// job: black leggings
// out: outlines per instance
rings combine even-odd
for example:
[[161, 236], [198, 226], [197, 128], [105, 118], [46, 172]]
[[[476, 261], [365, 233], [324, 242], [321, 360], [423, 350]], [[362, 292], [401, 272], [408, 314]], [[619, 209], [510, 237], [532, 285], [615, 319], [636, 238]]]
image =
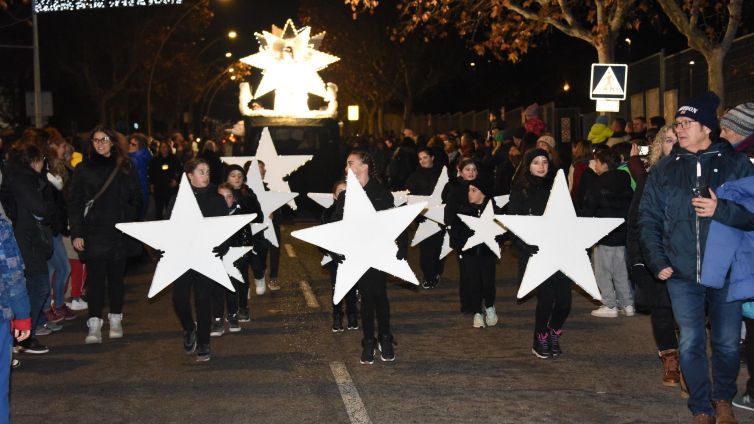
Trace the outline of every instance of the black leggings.
[[259, 247], [256, 264], [252, 262], [252, 265], [256, 279], [260, 279], [263, 278], [266, 267], [267, 254], [269, 253], [270, 279], [275, 279], [278, 277], [280, 256], [280, 246], [282, 242], [280, 234], [280, 225], [273, 222], [273, 226], [278, 242], [278, 246], [275, 246], [265, 239], [262, 243], [259, 243]]
[[102, 318], [105, 298], [106, 284], [110, 310], [110, 313], [117, 314], [121, 314], [124, 302], [124, 288], [123, 279], [125, 271], [126, 259], [124, 258], [119, 259], [95, 258], [86, 260], [87, 273], [86, 284], [86, 291], [88, 306], [88, 317], [93, 317]]
[[[475, 255], [462, 254], [460, 261], [463, 277], [461, 284], [465, 284], [468, 286], [466, 292], [468, 302], [467, 307], [469, 312], [474, 313], [484, 313], [484, 308], [488, 308], [494, 306], [496, 296], [495, 277], [495, 269], [496, 257], [485, 255], [473, 256]], [[462, 311], [463, 309], [463, 298], [462, 300]]]
[[540, 334], [549, 332], [549, 329], [560, 330], [563, 326], [566, 319], [570, 311], [572, 302], [571, 281], [561, 273], [557, 272], [538, 287], [537, 292], [537, 302], [535, 318], [535, 333]]
[[357, 286], [361, 296], [361, 314], [364, 340], [374, 338], [374, 320], [376, 315], [378, 327], [378, 336], [391, 335], [390, 324], [390, 309], [386, 291], [387, 275], [383, 272], [371, 268], [357, 281]]
[[[209, 344], [210, 338], [210, 326], [212, 317], [211, 308], [212, 287], [218, 283], [193, 270], [189, 270], [173, 283], [173, 305], [177, 316], [184, 331], [192, 331], [196, 328], [197, 336], [197, 340], [199, 344]], [[192, 288], [194, 292], [194, 304], [196, 311], [196, 325], [195, 325], [190, 301]]]
[[670, 349], [678, 349], [678, 341], [676, 333], [676, 329], [675, 320], [673, 315], [672, 308], [666, 307], [652, 307], [650, 310], [650, 316], [653, 333], [657, 346], [658, 350], [662, 351]]
[[[346, 314], [350, 316], [358, 314], [357, 306], [358, 300], [356, 294], [356, 286], [353, 286], [347, 293], [344, 298], [346, 306]], [[337, 264], [331, 262], [326, 266], [330, 272], [332, 289], [334, 294], [337, 272]], [[342, 316], [343, 300], [340, 302], [333, 305], [333, 316], [338, 317]]]
[[424, 277], [424, 281], [435, 281], [442, 274], [444, 266], [444, 262], [439, 259], [441, 252], [445, 231], [441, 231], [438, 233], [433, 235], [419, 243], [420, 257], [420, 266]]

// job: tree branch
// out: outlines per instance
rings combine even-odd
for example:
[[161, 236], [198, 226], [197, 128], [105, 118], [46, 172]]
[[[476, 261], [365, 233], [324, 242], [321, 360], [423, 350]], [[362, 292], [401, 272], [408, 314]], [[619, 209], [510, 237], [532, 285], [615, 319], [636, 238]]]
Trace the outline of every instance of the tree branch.
[[594, 36], [582, 28], [578, 25], [570, 27], [548, 16], [541, 16], [525, 8], [521, 5], [508, 0], [506, 0], [505, 5], [507, 8], [517, 13], [526, 19], [543, 23], [551, 26], [569, 36], [583, 40], [589, 43], [594, 43]]

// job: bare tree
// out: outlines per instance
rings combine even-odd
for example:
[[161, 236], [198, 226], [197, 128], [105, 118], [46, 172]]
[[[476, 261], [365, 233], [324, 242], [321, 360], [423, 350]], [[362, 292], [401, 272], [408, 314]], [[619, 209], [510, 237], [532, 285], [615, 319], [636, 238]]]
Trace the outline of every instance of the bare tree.
[[733, 43], [740, 24], [743, 0], [719, 0], [715, 1], [699, 0], [657, 0], [665, 13], [681, 34], [687, 38], [690, 47], [702, 54], [707, 64], [708, 76], [708, 89], [718, 94], [721, 99], [720, 108], [724, 107], [725, 86], [724, 81], [724, 60]]

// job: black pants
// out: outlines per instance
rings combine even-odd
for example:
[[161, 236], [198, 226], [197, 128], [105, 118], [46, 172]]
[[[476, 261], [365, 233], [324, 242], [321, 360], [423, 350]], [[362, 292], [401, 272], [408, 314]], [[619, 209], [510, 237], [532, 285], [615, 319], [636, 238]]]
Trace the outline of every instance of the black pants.
[[537, 292], [537, 303], [535, 317], [535, 333], [541, 334], [549, 332], [549, 329], [560, 330], [563, 326], [566, 319], [570, 312], [572, 301], [571, 284], [571, 280], [561, 273], [557, 272], [538, 287]]
[[495, 263], [497, 258], [494, 256], [481, 255], [477, 256], [466, 254], [462, 254], [460, 260], [463, 274], [468, 286], [468, 307], [472, 313], [483, 313], [485, 308], [494, 306], [496, 294], [495, 279]]
[[124, 302], [124, 288], [123, 279], [125, 271], [126, 259], [91, 258], [86, 261], [87, 273], [86, 283], [86, 288], [88, 307], [88, 317], [93, 317], [102, 318], [106, 289], [108, 296], [110, 313], [117, 314], [121, 314]]
[[[249, 252], [234, 263], [244, 280], [241, 282], [231, 278], [231, 281], [235, 289], [235, 293], [227, 291], [232, 295], [237, 298], [236, 311], [238, 308], [247, 309], [248, 307], [249, 275], [249, 268], [252, 254]], [[229, 308], [230, 311], [235, 310]]]
[[379, 336], [387, 335], [391, 334], [390, 325], [390, 309], [386, 291], [387, 275], [383, 272], [370, 268], [361, 278], [356, 284], [361, 295], [361, 314], [364, 340], [374, 338], [374, 320], [376, 315]]
[[249, 253], [249, 262], [251, 266], [254, 277], [254, 279], [263, 279], [265, 274], [266, 268], [266, 257], [268, 241], [265, 238], [260, 240], [255, 240], [253, 244], [256, 254]]
[[[248, 304], [248, 283], [245, 284], [231, 277], [230, 279], [235, 291], [231, 291], [219, 284], [215, 283], [212, 286], [212, 317], [216, 319], [225, 317], [226, 306], [228, 315], [236, 314], [240, 307], [247, 308]], [[246, 293], [241, 297], [240, 288], [247, 287]], [[241, 306], [241, 298], [243, 301], [244, 306]]]
[[444, 262], [439, 259], [441, 251], [445, 232], [443, 231], [431, 236], [423, 241], [419, 244], [420, 256], [420, 266], [424, 277], [424, 281], [435, 281], [442, 274], [444, 266]]
[[676, 329], [675, 320], [673, 315], [672, 308], [662, 307], [650, 307], [650, 316], [653, 333], [657, 346], [658, 350], [662, 351], [670, 349], [678, 349], [678, 341], [676, 333]]
[[168, 205], [169, 201], [172, 196], [172, 193], [154, 193], [155, 209], [155, 220], [161, 220], [164, 218], [166, 209]]
[[[270, 279], [277, 279], [279, 271], [280, 247], [282, 243], [279, 224], [275, 224], [273, 220], [273, 229], [276, 235], [278, 242], [278, 246], [275, 246], [265, 239], [263, 243], [260, 243], [260, 249], [257, 256], [260, 263], [254, 268], [255, 278], [261, 279], [264, 275], [264, 271], [266, 268], [267, 255], [269, 255]], [[257, 278], [257, 270], [262, 269], [262, 274]]]
[[459, 254], [458, 260], [459, 272], [459, 297], [461, 308], [460, 307], [462, 314], [473, 314], [477, 312], [472, 306], [470, 301], [471, 297], [470, 291], [471, 289], [471, 285], [468, 279], [468, 274], [463, 264], [462, 259]]
[[[344, 297], [346, 306], [346, 314], [350, 316], [358, 314], [357, 305], [356, 286], [350, 289]], [[335, 284], [337, 276], [337, 264], [330, 262], [327, 266], [330, 273], [332, 289], [335, 290]], [[343, 310], [343, 301], [333, 305], [333, 316], [338, 317], [342, 316]]]
[[[193, 270], [189, 270], [173, 283], [173, 305], [177, 316], [184, 331], [192, 331], [196, 328], [197, 336], [197, 340], [199, 344], [209, 344], [210, 338], [209, 334], [212, 316], [211, 309], [211, 295], [213, 286], [218, 284], [201, 274]], [[195, 325], [190, 301], [192, 288], [194, 293], [194, 304], [196, 311], [196, 325]]]
[[745, 357], [749, 378], [747, 381], [745, 394], [752, 396], [754, 396], [754, 319], [744, 318], [744, 322], [746, 327], [746, 336], [744, 341]]

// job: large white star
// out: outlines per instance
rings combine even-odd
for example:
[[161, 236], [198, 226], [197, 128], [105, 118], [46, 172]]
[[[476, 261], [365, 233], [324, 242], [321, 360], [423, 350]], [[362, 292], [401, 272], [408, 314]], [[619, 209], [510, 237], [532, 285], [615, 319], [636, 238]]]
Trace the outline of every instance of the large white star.
[[[221, 157], [222, 161], [229, 164], [236, 164], [243, 167], [248, 162], [255, 158], [265, 164], [265, 172], [264, 180], [271, 191], [287, 192], [291, 192], [289, 184], [283, 179], [312, 159], [314, 155], [278, 155], [268, 128], [264, 127], [258, 146], [256, 156]], [[293, 210], [297, 209], [296, 205], [294, 201], [290, 201], [289, 205]]]
[[[408, 195], [407, 200], [408, 204], [412, 204], [424, 201], [427, 202], [427, 206], [423, 213], [423, 215], [443, 225], [444, 205], [442, 201], [442, 192], [449, 179], [444, 165], [431, 195]], [[442, 230], [436, 223], [425, 220], [419, 224], [416, 232], [411, 242], [411, 246], [416, 246], [424, 240], [429, 237]]]
[[424, 208], [427, 203], [421, 203], [380, 211], [375, 210], [354, 174], [348, 170], [347, 187], [344, 209], [343, 220], [292, 232], [292, 236], [332, 252], [344, 255], [345, 259], [338, 267], [333, 303], [337, 304], [370, 267], [390, 274], [417, 285], [418, 281], [406, 260], [397, 260], [396, 255], [398, 249], [395, 240], [400, 234]]
[[263, 224], [267, 225], [264, 231], [265, 238], [274, 246], [278, 246], [278, 240], [275, 234], [270, 215], [275, 211], [296, 197], [298, 193], [270, 191], [265, 190], [257, 160], [253, 159], [247, 173], [247, 184], [257, 197], [263, 213]]
[[185, 174], [181, 181], [170, 220], [124, 223], [115, 224], [117, 229], [145, 243], [155, 249], [164, 251], [164, 255], [158, 262], [148, 294], [150, 299], [191, 268], [217, 282], [232, 291], [234, 290], [220, 258], [215, 257], [212, 249], [222, 243], [255, 218], [256, 214], [233, 215], [220, 217], [203, 217]]
[[486, 244], [499, 259], [500, 257], [500, 249], [499, 245], [495, 240], [496, 236], [504, 234], [507, 231], [501, 227], [495, 220], [495, 216], [493, 210], [492, 202], [488, 202], [480, 217], [476, 217], [459, 213], [458, 216], [474, 233], [466, 242], [463, 248], [464, 251], [480, 244]]
[[601, 297], [586, 249], [591, 247], [611, 231], [623, 223], [623, 218], [591, 218], [577, 217], [569, 193], [563, 171], [558, 170], [543, 216], [499, 215], [495, 218], [527, 244], [539, 246], [539, 251], [530, 258], [518, 292], [518, 298], [522, 298], [537, 287], [554, 273], [560, 271], [582, 288], [598, 301]]
[[311, 192], [307, 193], [307, 197], [313, 200], [317, 203], [324, 208], [329, 208], [333, 204], [335, 200], [332, 193], [317, 193]]

